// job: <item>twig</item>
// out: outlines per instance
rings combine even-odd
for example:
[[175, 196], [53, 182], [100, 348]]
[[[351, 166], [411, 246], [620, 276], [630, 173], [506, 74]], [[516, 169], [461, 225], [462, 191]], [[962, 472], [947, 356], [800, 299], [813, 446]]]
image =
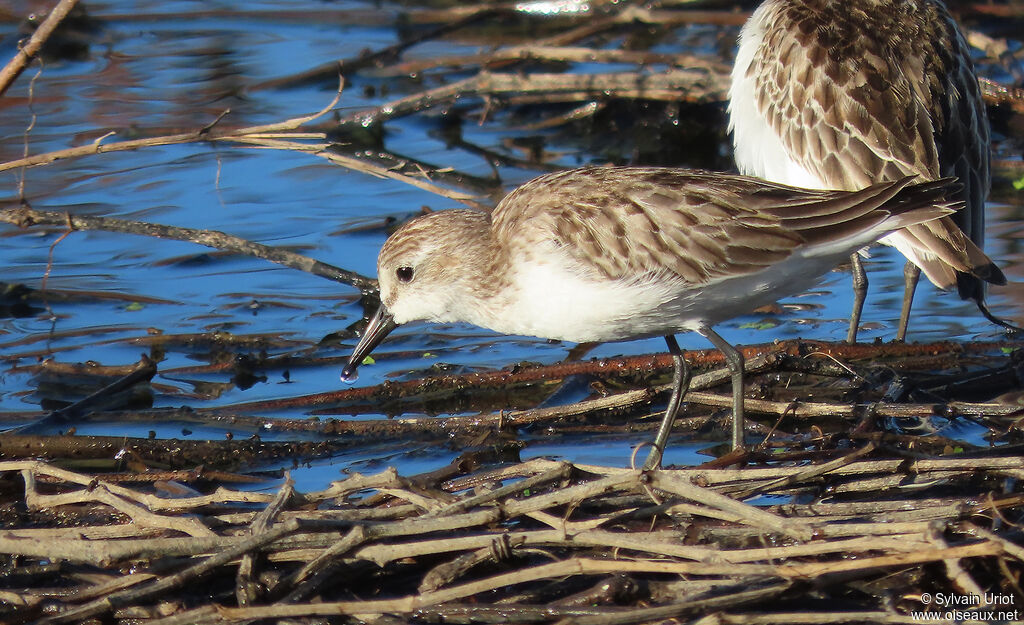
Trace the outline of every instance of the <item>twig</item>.
[[24, 228], [36, 225], [61, 225], [68, 222], [76, 230], [101, 230], [111, 232], [119, 232], [185, 241], [218, 249], [230, 251], [262, 259], [355, 287], [363, 291], [376, 290], [376, 280], [366, 277], [278, 247], [268, 246], [216, 231], [163, 225], [115, 218], [77, 215], [51, 211], [38, 211], [24, 206], [0, 210], [0, 222], [7, 222]]
[[624, 609], [619, 608], [613, 610], [619, 614], [605, 615], [585, 615], [572, 620], [579, 625], [627, 625], [672, 620], [687, 614], [701, 614], [745, 606], [754, 602], [767, 600], [782, 594], [792, 586], [788, 581], [778, 581], [759, 588], [751, 588], [752, 584], [748, 583], [733, 585], [734, 592], [724, 592], [720, 589], [711, 597], [689, 601], [682, 601], [663, 606]]
[[701, 56], [682, 53], [655, 53], [644, 51], [613, 49], [597, 49], [589, 47], [546, 46], [538, 45], [507, 46], [485, 54], [466, 55], [425, 60], [416, 60], [393, 64], [365, 73], [374, 77], [398, 77], [444, 67], [463, 67], [471, 65], [494, 67], [522, 61], [553, 61], [599, 63], [631, 63], [639, 65], [663, 64], [677, 67], [709, 69], [727, 75], [731, 70], [726, 64], [713, 61]]
[[[407, 396], [434, 397], [439, 391], [450, 388], [504, 388], [514, 384], [564, 378], [573, 375], [628, 376], [672, 369], [672, 359], [667, 353], [608, 358], [462, 375], [445, 375], [413, 380], [275, 400], [240, 403], [221, 407], [216, 410], [238, 413], [320, 406], [350, 404], [362, 400], [372, 400], [377, 411], [386, 400], [399, 400]], [[769, 370], [777, 366], [779, 355], [802, 357], [813, 351], [848, 360], [892, 358], [904, 358], [916, 355], [986, 353], [1024, 345], [1019, 341], [983, 342], [965, 344], [946, 342], [923, 344], [851, 344], [801, 340], [788, 340], [774, 343], [739, 347], [745, 358], [758, 362], [749, 371]], [[684, 355], [694, 368], [706, 368], [724, 364], [724, 359], [717, 349], [685, 351]], [[780, 414], [792, 406], [783, 402], [765, 402], [748, 399], [747, 404], [753, 411], [762, 408], [769, 414]], [[691, 387], [695, 392], [688, 394], [687, 401], [706, 401], [711, 405], [719, 405], [719, 395], [700, 395], [698, 383], [705, 378], [697, 377]], [[990, 404], [957, 404], [950, 404], [950, 410], [969, 415], [987, 411]], [[813, 410], [812, 404], [797, 404], [795, 417]], [[1010, 408], [997, 409], [993, 403], [996, 414], [1013, 413]], [[844, 414], [852, 414], [849, 405], [843, 405]], [[919, 408], [907, 411], [910, 416], [921, 412]], [[386, 352], [376, 357], [381, 360], [389, 356]]]
[[[450, 388], [500, 388], [523, 383], [559, 379], [574, 375], [591, 373], [631, 375], [657, 369], [669, 369], [672, 365], [667, 353], [555, 365], [542, 367], [469, 374], [462, 376], [440, 376], [404, 382], [293, 397], [285, 400], [256, 401], [219, 407], [215, 412], [226, 413], [257, 412], [307, 406], [345, 405], [360, 400], [373, 400], [379, 408], [382, 401], [413, 396], [420, 398], [437, 395], [438, 391]], [[581, 414], [605, 408], [620, 408], [649, 400], [656, 393], [670, 390], [669, 384], [654, 388], [628, 392], [560, 407], [510, 412], [503, 415], [485, 415], [474, 417], [451, 417], [444, 419], [443, 431], [450, 431], [454, 426], [495, 424], [501, 419], [510, 425], [517, 426], [558, 417]], [[724, 368], [693, 377], [690, 388], [701, 389], [723, 383], [731, 374]], [[776, 353], [773, 345], [768, 354], [757, 354], [750, 348], [748, 371], [761, 371], [772, 368], [776, 361]], [[722, 362], [721, 354], [714, 350], [686, 352], [687, 357], [693, 356], [692, 365], [700, 366], [708, 362]], [[434, 418], [410, 418], [376, 423], [382, 428], [442, 421]], [[350, 422], [333, 422], [327, 431], [343, 432]], [[211, 410], [201, 409], [196, 412], [209, 414]]]
[[773, 575], [774, 567], [762, 565], [738, 565], [718, 566], [687, 562], [646, 562], [597, 560], [588, 558], [573, 558], [568, 560], [528, 568], [445, 589], [395, 599], [307, 604], [287, 606], [278, 605], [259, 608], [223, 608], [220, 613], [227, 619], [238, 620], [355, 614], [407, 614], [419, 609], [526, 582], [577, 575], [589, 575], [626, 572], [634, 572], [694, 575], [711, 575], [732, 573], [757, 577]]
[[428, 513], [423, 516], [444, 516], [457, 513], [475, 506], [501, 498], [514, 493], [528, 491], [532, 488], [556, 480], [563, 480], [569, 477], [572, 467], [567, 463], [560, 463], [557, 467], [551, 470], [475, 496], [461, 499], [444, 507]]
[[[998, 417], [1011, 416], [1020, 412], [1020, 407], [996, 403], [951, 402], [945, 403], [915, 404], [887, 403], [855, 404], [836, 404], [816, 402], [782, 402], [752, 399], [745, 399], [745, 408], [751, 412], [766, 414], [782, 415], [796, 419], [813, 419], [827, 416], [835, 418], [853, 419], [858, 417], [869, 408], [875, 416], [904, 418], [913, 417], [943, 416], [949, 418], [960, 416], [977, 416]], [[731, 396], [704, 392], [687, 393], [686, 401], [717, 407], [727, 407], [731, 405]]]
[[[256, 555], [250, 552], [243, 555], [236, 574], [235, 591], [236, 598], [240, 606], [251, 605], [259, 600], [263, 594], [263, 589], [256, 579], [257, 571]], [[274, 520], [294, 495], [294, 484], [290, 476], [286, 474], [285, 483], [271, 502], [257, 514], [249, 528], [249, 535], [256, 536], [266, 533], [272, 526]]]
[[140, 382], [149, 382], [157, 371], [156, 364], [143, 354], [142, 360], [128, 374], [82, 399], [65, 407], [51, 412], [45, 416], [30, 424], [9, 430], [4, 434], [30, 434], [55, 425], [68, 423], [92, 410], [105, 401]]
[[193, 537], [212, 537], [216, 535], [205, 526], [193, 519], [157, 515], [115, 494], [105, 485], [101, 483], [93, 488], [55, 495], [43, 495], [36, 490], [35, 473], [31, 470], [23, 470], [22, 475], [25, 482], [25, 501], [30, 510], [37, 510], [75, 503], [90, 502], [104, 503], [132, 519], [133, 523], [146, 527], [164, 528], [179, 531]]
[[980, 77], [979, 82], [982, 93], [985, 99], [986, 103], [995, 104], [1004, 104], [1009, 105], [1011, 109], [1018, 113], [1024, 113], [1024, 89], [1017, 87], [1009, 87], [988, 78]]
[[813, 531], [805, 521], [798, 519], [786, 519], [751, 505], [736, 500], [709, 489], [700, 487], [670, 475], [663, 471], [653, 471], [650, 476], [650, 483], [652, 487], [677, 495], [715, 509], [719, 509], [736, 516], [744, 522], [768, 531], [777, 532], [796, 539], [805, 541], [811, 538]]
[[458, 15], [454, 21], [446, 20], [438, 27], [402, 40], [390, 46], [356, 57], [322, 65], [293, 75], [261, 82], [249, 86], [250, 90], [261, 89], [281, 88], [323, 79], [336, 71], [345, 76], [351, 76], [357, 72], [394, 59], [407, 49], [425, 41], [435, 40], [439, 38], [502, 12], [500, 7], [483, 5], [464, 15]]
[[[328, 105], [315, 113], [285, 120], [278, 123], [232, 129], [218, 129], [220, 122], [228, 112], [222, 113], [217, 119], [203, 127], [189, 132], [117, 142], [103, 143], [103, 139], [114, 134], [110, 132], [89, 144], [36, 155], [0, 164], [0, 172], [18, 168], [40, 166], [64, 159], [110, 152], [134, 150], [143, 147], [148, 147], [205, 141], [243, 141], [256, 135], [266, 134], [271, 137], [276, 133], [295, 130], [329, 112], [339, 101], [344, 88], [343, 78], [334, 96]], [[303, 133], [302, 138], [323, 141], [327, 136], [323, 133]]]
[[343, 118], [342, 122], [363, 124], [378, 123], [417, 112], [461, 97], [512, 96], [519, 98], [529, 95], [541, 95], [546, 102], [566, 102], [613, 97], [673, 101], [685, 100], [698, 101], [716, 101], [724, 98], [728, 88], [727, 76], [700, 70], [678, 69], [649, 74], [621, 73], [593, 75], [539, 74], [520, 75], [482, 72], [472, 77], [447, 85], [428, 90], [381, 105], [372, 110], [355, 113]]
[[48, 39], [74, 7], [78, 0], [60, 0], [57, 4], [49, 13], [46, 18], [37, 28], [29, 40], [5, 66], [0, 72], [0, 96], [1, 98], [10, 86], [23, 71], [31, 59], [35, 57]]
[[345, 536], [322, 552], [316, 557], [284, 580], [273, 590], [279, 594], [292, 590], [284, 601], [289, 602], [297, 602], [319, 587], [318, 581], [327, 576], [332, 568], [338, 565], [341, 558], [353, 549], [361, 545], [368, 537], [365, 529], [361, 526], [355, 526]]
[[167, 591], [181, 586], [188, 582], [202, 577], [243, 554], [261, 547], [298, 530], [302, 525], [297, 521], [287, 521], [263, 533], [243, 540], [206, 559], [200, 563], [173, 575], [167, 576], [140, 588], [133, 588], [117, 592], [79, 607], [73, 608], [54, 616], [39, 620], [40, 625], [79, 622], [90, 617], [102, 614], [116, 608], [156, 597]]
[[840, 458], [818, 465], [813, 466], [794, 474], [769, 482], [730, 493], [739, 500], [746, 499], [757, 494], [778, 490], [797, 483], [823, 475], [847, 465], [871, 453], [875, 448], [874, 443], [869, 442], [859, 449]]

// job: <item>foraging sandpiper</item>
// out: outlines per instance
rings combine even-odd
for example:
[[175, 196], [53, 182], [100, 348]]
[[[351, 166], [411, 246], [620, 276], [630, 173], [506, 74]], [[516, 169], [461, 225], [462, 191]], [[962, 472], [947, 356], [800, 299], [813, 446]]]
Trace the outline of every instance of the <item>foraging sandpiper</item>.
[[675, 361], [674, 390], [646, 466], [658, 467], [679, 404], [689, 384], [689, 369], [672, 335], [687, 330], [697, 331], [723, 352], [733, 374], [733, 446], [743, 446], [743, 357], [712, 329], [713, 325], [805, 289], [854, 251], [896, 230], [946, 217], [963, 202], [946, 202], [949, 180], [916, 184], [910, 177], [853, 192], [800, 189], [743, 176], [681, 169], [646, 167], [590, 167], [545, 175], [528, 182], [506, 196], [491, 213], [460, 208], [431, 213], [404, 224], [385, 243], [377, 260], [381, 302], [341, 375], [350, 379], [366, 356], [398, 325], [412, 321], [467, 322], [499, 332], [579, 342], [600, 342], [664, 336]]

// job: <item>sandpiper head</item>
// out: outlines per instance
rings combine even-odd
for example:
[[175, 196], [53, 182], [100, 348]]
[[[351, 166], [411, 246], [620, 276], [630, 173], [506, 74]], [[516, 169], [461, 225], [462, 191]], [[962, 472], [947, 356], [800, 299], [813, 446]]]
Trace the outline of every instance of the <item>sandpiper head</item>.
[[478, 270], [486, 265], [489, 234], [489, 216], [485, 213], [469, 210], [445, 210], [419, 217], [402, 226], [386, 241], [378, 257], [378, 280], [381, 306], [369, 322], [360, 341], [342, 372], [342, 379], [351, 379], [366, 356], [397, 326], [414, 320], [443, 321], [465, 320], [462, 312], [466, 305], [468, 284], [478, 278]]

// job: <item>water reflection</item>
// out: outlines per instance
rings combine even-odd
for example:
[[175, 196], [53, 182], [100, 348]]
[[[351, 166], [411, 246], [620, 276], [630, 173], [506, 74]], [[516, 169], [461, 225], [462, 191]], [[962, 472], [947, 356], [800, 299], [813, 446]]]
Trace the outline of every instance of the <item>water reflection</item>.
[[[160, 360], [154, 405], [206, 407], [338, 390], [340, 363], [290, 369], [239, 385], [228, 370], [184, 373], [190, 366], [229, 362], [240, 355], [308, 354], [342, 360], [352, 346], [352, 327], [364, 314], [355, 290], [256, 259], [216, 253], [189, 243], [97, 231], [73, 232], [49, 249], [65, 231], [58, 227], [23, 231], [1, 226], [3, 283], [33, 288], [30, 297], [13, 289], [0, 304], [1, 411], [38, 410], [38, 360], [133, 364], [143, 351]], [[76, 54], [51, 57], [34, 66], [0, 100], [0, 162], [69, 147], [88, 144], [112, 132], [111, 141], [200, 129], [231, 109], [223, 123], [239, 126], [274, 122], [315, 111], [330, 101], [336, 79], [282, 82], [278, 80], [341, 58], [357, 58], [363, 49], [380, 50], [400, 41], [392, 20], [401, 10], [354, 3], [252, 2], [236, 17], [237, 4], [185, 2], [91, 2], [87, 8], [95, 23], [71, 33], [83, 48]], [[26, 202], [36, 209], [116, 217], [223, 231], [263, 243], [295, 247], [310, 256], [370, 276], [388, 227], [423, 208], [448, 209], [456, 203], [405, 184], [343, 169], [306, 154], [192, 143], [63, 160], [41, 167], [0, 171], [3, 205]], [[683, 158], [688, 165], [723, 168], [730, 162], [720, 106], [712, 103], [681, 113], [654, 102], [658, 115], [675, 119], [666, 126], [632, 125], [635, 112], [612, 102], [576, 123], [554, 128], [536, 124], [538, 104], [525, 103], [506, 114], [463, 119], [459, 104], [387, 122], [378, 138], [389, 152], [456, 171], [482, 197], [497, 176], [507, 189], [552, 167], [627, 158], [647, 162]], [[495, 335], [475, 328], [414, 326], [401, 330], [362, 371], [359, 387], [420, 373], [436, 361], [473, 369], [499, 368], [521, 361], [549, 363], [564, 359], [572, 345]], [[834, 271], [813, 294], [786, 299], [777, 312], [722, 323], [721, 332], [731, 342], [749, 344], [794, 337], [842, 340], [850, 307], [849, 274]], [[990, 205], [988, 251], [1015, 285], [990, 291], [992, 312], [1021, 322], [1024, 308], [1024, 194], [1010, 191], [1005, 176], [1020, 176], [1019, 168], [996, 181], [1000, 200]], [[984, 321], [970, 304], [921, 284], [909, 335], [915, 341], [998, 337], [1002, 332]], [[902, 257], [883, 247], [869, 261], [871, 283], [862, 341], [891, 338], [902, 291]], [[439, 78], [421, 76], [392, 80], [351, 75], [338, 115], [374, 106]], [[443, 464], [460, 450], [435, 448], [432, 456], [411, 445], [351, 454], [320, 465], [332, 476], [339, 467], [366, 467], [383, 455], [407, 472]], [[586, 461], [627, 462], [629, 447], [645, 438], [634, 435], [613, 440], [571, 440], [536, 446], [526, 455], [562, 455]], [[696, 49], [712, 51], [736, 33], [707, 27], [679, 29], [657, 43], [657, 50]], [[406, 57], [425, 61], [440, 55], [479, 54], [487, 30], [411, 48]], [[26, 15], [37, 3], [23, 0], [0, 12], [0, 54], [11, 56], [21, 32], [17, 16]], [[193, 337], [216, 329], [240, 337], [277, 337], [256, 349], [246, 343], [198, 348]], [[81, 428], [81, 432], [182, 436], [179, 425]], [[660, 352], [664, 346], [659, 340], [599, 346], [590, 356]], [[707, 348], [697, 336], [682, 336], [684, 348]], [[681, 448], [672, 462], [695, 462], [697, 457]], [[224, 435], [192, 427], [191, 437]], [[321, 339], [340, 332], [341, 341], [321, 346]], [[37, 292], [48, 269], [47, 296]], [[68, 400], [85, 391], [62, 390]], [[418, 356], [388, 357], [401, 350]], [[282, 411], [274, 416], [306, 416]]]

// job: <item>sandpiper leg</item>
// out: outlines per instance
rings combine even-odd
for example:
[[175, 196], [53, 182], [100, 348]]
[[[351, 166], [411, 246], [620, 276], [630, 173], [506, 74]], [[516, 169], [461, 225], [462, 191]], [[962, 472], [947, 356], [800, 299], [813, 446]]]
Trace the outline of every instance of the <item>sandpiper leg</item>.
[[859, 326], [860, 321], [868, 287], [868, 281], [866, 272], [863, 266], [863, 262], [859, 253], [854, 253], [851, 257], [851, 262], [853, 279], [854, 299], [847, 339], [847, 343], [852, 344], [856, 343]]
[[909, 320], [910, 313], [913, 299], [919, 279], [921, 271], [914, 263], [908, 261], [905, 265], [904, 270], [905, 286], [904, 297], [896, 340], [900, 342], [905, 341]]
[[744, 435], [745, 431], [743, 394], [744, 386], [744, 360], [743, 355], [708, 326], [703, 326], [697, 331], [705, 337], [718, 349], [722, 352], [732, 373], [733, 397], [733, 416], [732, 441], [733, 449], [741, 451], [744, 447]]
[[683, 397], [687, 392], [691, 377], [691, 370], [680, 349], [674, 336], [670, 335], [665, 337], [669, 352], [672, 356], [674, 364], [673, 389], [661, 424], [659, 428], [652, 448], [643, 466], [643, 470], [652, 470], [660, 466], [664, 450]]

